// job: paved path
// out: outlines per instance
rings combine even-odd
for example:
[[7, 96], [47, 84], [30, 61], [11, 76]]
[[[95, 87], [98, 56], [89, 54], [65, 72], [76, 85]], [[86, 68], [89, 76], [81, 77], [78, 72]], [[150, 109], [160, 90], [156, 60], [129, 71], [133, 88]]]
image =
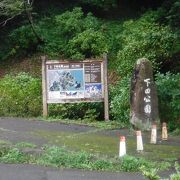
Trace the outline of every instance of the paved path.
[[18, 165], [0, 164], [0, 180], [141, 180], [145, 179], [140, 174], [134, 173], [114, 173], [100, 172], [77, 170], [57, 169], [41, 167], [29, 165]]
[[5, 140], [9, 141], [13, 143], [24, 142], [30, 142], [40, 146], [48, 143], [48, 141], [44, 138], [36, 135], [33, 133], [37, 131], [41, 131], [56, 132], [69, 132], [74, 133], [85, 132], [90, 131], [96, 129], [87, 126], [71, 125], [69, 125], [57, 122], [48, 122], [36, 120], [31, 119], [31, 120], [20, 118], [4, 118], [0, 117], [0, 140]]
[[[69, 143], [71, 146], [73, 141], [75, 145], [80, 141], [82, 145], [78, 144], [84, 148], [91, 149], [94, 145], [95, 151], [97, 147], [99, 152], [103, 151], [107, 148], [106, 152], [112, 155], [116, 155], [118, 152], [118, 148], [119, 144], [118, 139], [119, 133], [125, 135], [130, 140], [129, 142], [134, 152], [136, 148], [135, 137], [129, 130], [100, 130], [92, 127], [76, 125], [71, 125], [63, 124], [59, 122], [53, 122], [51, 123], [42, 121], [34, 120], [30, 120], [18, 118], [0, 118], [0, 141], [9, 141], [15, 144], [19, 142], [26, 142], [33, 143], [40, 147], [45, 144], [51, 144], [59, 140], [58, 143], [68, 143], [66, 144], [70, 149]], [[77, 170], [67, 170], [48, 168], [29, 165], [18, 165], [0, 164], [0, 180], [97, 180], [135, 180], [139, 180], [143, 179], [142, 175], [134, 173], [116, 173], [100, 172], [96, 172]], [[152, 153], [154, 156], [156, 153], [156, 149], [163, 152], [164, 157], [168, 157], [173, 155], [180, 160], [180, 138], [171, 136], [167, 142], [161, 142], [159, 133], [158, 141], [158, 145], [154, 146], [150, 145], [149, 144], [148, 134], [144, 134], [144, 141], [146, 146], [146, 150], [145, 154]], [[167, 177], [173, 171], [167, 171], [161, 176]], [[54, 137], [52, 138], [50, 140], [49, 134]], [[87, 144], [87, 138], [90, 138], [89, 141]], [[114, 150], [110, 151], [114, 146]], [[104, 146], [102, 151], [101, 147]], [[40, 133], [37, 136], [37, 132]], [[77, 148], [75, 146], [72, 148]], [[165, 150], [167, 151], [165, 155]], [[130, 151], [130, 148], [127, 150]]]

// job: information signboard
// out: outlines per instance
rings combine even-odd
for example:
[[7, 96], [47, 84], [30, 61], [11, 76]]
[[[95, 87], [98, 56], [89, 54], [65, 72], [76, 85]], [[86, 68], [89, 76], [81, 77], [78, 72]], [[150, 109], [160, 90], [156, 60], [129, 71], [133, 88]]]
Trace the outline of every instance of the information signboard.
[[[88, 60], [76, 62], [51, 60], [47, 60], [47, 57], [42, 57], [42, 62], [43, 96], [43, 105], [44, 109], [50, 103], [65, 103], [88, 102], [99, 102], [104, 101], [105, 87], [104, 81], [105, 83], [104, 70], [104, 60]], [[43, 114], [47, 114], [47, 110], [43, 110], [43, 113]]]

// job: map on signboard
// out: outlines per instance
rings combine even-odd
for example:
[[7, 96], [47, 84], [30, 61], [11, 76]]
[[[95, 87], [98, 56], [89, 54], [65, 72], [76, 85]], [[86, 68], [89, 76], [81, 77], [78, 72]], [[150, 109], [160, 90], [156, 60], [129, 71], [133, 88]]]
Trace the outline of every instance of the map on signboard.
[[49, 77], [49, 91], [77, 91], [84, 90], [84, 86], [83, 71], [81, 70], [57, 70], [53, 71], [49, 71], [48, 73]]

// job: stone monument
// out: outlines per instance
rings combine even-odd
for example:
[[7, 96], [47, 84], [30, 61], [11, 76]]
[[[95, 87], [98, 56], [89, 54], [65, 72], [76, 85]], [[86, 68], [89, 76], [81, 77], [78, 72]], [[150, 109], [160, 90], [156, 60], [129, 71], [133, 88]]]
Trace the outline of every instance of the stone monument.
[[130, 98], [130, 121], [132, 124], [136, 129], [145, 130], [150, 130], [152, 125], [153, 124], [157, 124], [160, 122], [159, 121], [158, 101], [156, 87], [153, 78], [153, 72], [152, 65], [150, 61], [144, 58], [138, 60], [134, 69], [131, 81]]

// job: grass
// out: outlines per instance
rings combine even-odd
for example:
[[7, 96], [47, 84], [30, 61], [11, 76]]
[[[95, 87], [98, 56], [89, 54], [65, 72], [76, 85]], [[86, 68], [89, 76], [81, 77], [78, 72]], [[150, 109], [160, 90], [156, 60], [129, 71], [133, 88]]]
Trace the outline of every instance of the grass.
[[16, 146], [18, 148], [34, 148], [38, 147], [34, 144], [26, 142], [19, 142], [21, 143], [17, 143]]
[[171, 135], [176, 136], [180, 136], [180, 128], [176, 128], [171, 134]]
[[26, 163], [30, 162], [31, 157], [28, 155], [23, 153], [17, 148], [4, 148], [6, 147], [0, 149], [0, 162], [5, 163]]
[[11, 142], [3, 140], [0, 140], [0, 146], [12, 145], [11, 144]]
[[32, 154], [24, 153], [22, 147], [27, 147], [28, 143], [21, 142], [23, 143], [19, 143], [13, 147], [0, 147], [0, 162], [5, 163], [23, 163], [36, 164], [44, 166], [59, 167], [71, 168], [91, 170], [106, 171], [111, 171], [118, 172], [122, 171], [127, 172], [135, 172], [140, 171], [141, 168], [144, 167], [147, 169], [152, 169], [158, 167], [160, 171], [168, 168], [172, 165], [166, 161], [166, 163], [162, 162], [154, 162], [148, 161], [143, 158], [139, 158], [127, 155], [122, 158], [116, 157], [108, 158], [105, 156], [95, 154], [91, 154], [84, 151], [80, 151], [76, 152], [67, 150], [65, 147], [51, 146], [46, 145], [42, 147], [42, 154]]
[[51, 117], [43, 118], [45, 117], [40, 117], [37, 119], [49, 122], [60, 122], [66, 124], [72, 124], [81, 125], [85, 125], [98, 128], [103, 129], [107, 129], [128, 128], [130, 127], [130, 124], [128, 124], [116, 121], [107, 121], [101, 120], [103, 121], [98, 121], [94, 120], [94, 121], [86, 119], [79, 119], [73, 120], [67, 119], [63, 119], [56, 117], [58, 118]]

